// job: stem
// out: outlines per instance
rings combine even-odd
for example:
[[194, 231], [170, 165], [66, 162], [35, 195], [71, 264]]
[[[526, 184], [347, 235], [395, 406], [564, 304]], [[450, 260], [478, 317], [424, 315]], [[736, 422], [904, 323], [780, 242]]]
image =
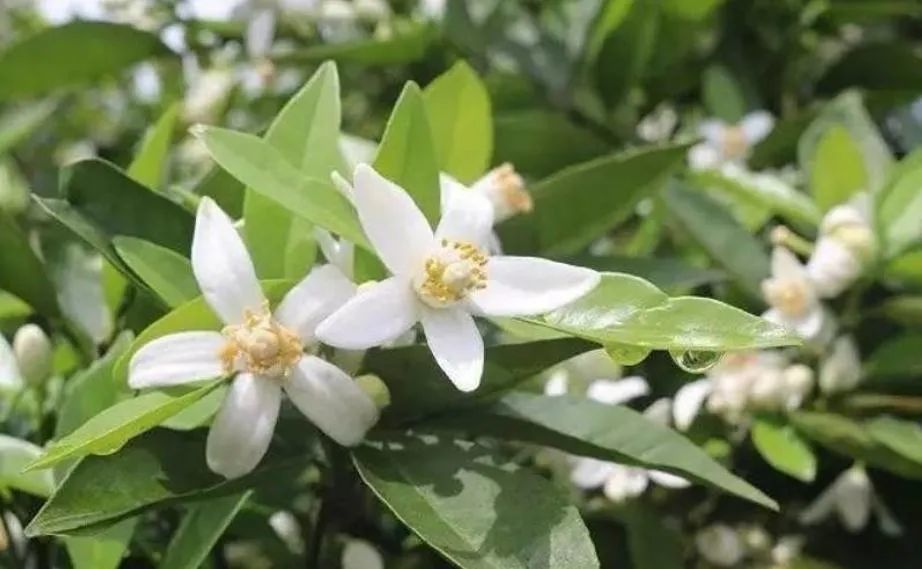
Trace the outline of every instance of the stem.
[[311, 535], [306, 540], [306, 569], [321, 569], [323, 545], [326, 535], [332, 528], [333, 522], [332, 512], [336, 510], [335, 506], [341, 498], [344, 481], [348, 480], [348, 458], [343, 449], [323, 436], [322, 443], [328, 463], [319, 499], [320, 503], [317, 509], [311, 529]]
[[323, 547], [323, 543], [329, 520], [329, 492], [326, 490], [320, 498], [320, 504], [313, 522], [311, 535], [307, 544], [305, 569], [320, 569], [321, 552]]

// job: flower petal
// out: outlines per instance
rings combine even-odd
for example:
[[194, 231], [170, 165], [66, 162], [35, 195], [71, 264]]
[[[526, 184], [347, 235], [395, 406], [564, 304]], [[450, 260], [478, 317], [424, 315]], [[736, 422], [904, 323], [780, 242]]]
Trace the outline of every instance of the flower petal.
[[649, 384], [644, 378], [637, 376], [633, 376], [618, 380], [599, 379], [592, 382], [589, 386], [587, 392], [587, 396], [595, 401], [611, 405], [619, 405], [635, 399], [649, 394], [650, 390]]
[[368, 165], [361, 164], [356, 167], [354, 177], [355, 202], [360, 222], [367, 236], [381, 260], [393, 274], [408, 275], [414, 272], [420, 265], [433, 246], [433, 234], [429, 223], [408, 193], [379, 174]]
[[808, 280], [806, 268], [790, 250], [784, 247], [776, 246], [772, 252], [771, 266], [773, 278], [789, 279]]
[[629, 467], [617, 464], [614, 465], [611, 473], [604, 485], [603, 492], [608, 499], [615, 503], [619, 503], [638, 496], [643, 493], [649, 484], [649, 480], [646, 472], [642, 469], [634, 467]]
[[479, 386], [483, 372], [484, 360], [484, 349], [483, 340], [471, 315], [463, 309], [456, 307], [435, 309], [423, 307], [421, 313], [421, 322], [430, 350], [441, 368], [458, 389], [465, 392], [473, 391]]
[[10, 392], [15, 391], [23, 387], [24, 382], [19, 370], [14, 354], [13, 349], [4, 337], [0, 334], [0, 392]]
[[362, 287], [354, 297], [320, 324], [316, 330], [316, 336], [324, 343], [341, 348], [357, 350], [365, 349], [392, 341], [408, 331], [418, 320], [418, 301], [410, 283], [401, 277], [393, 277], [386, 280]]
[[488, 198], [462, 186], [450, 192], [449, 196], [443, 200], [442, 216], [436, 232], [436, 240], [445, 239], [470, 242], [482, 247], [487, 246], [491, 234], [494, 217], [493, 207]]
[[215, 418], [207, 437], [206, 457], [210, 470], [229, 478], [237, 478], [253, 470], [267, 451], [276, 425], [281, 401], [281, 390], [276, 380], [243, 373], [235, 378]]
[[312, 270], [305, 278], [289, 291], [275, 311], [274, 316], [279, 323], [297, 332], [304, 344], [313, 341], [315, 331], [320, 322], [346, 303], [356, 292], [356, 286], [334, 265], [323, 265]]
[[312, 422], [327, 435], [341, 445], [350, 446], [358, 444], [364, 437], [367, 431], [378, 421], [378, 410], [374, 403], [350, 376], [335, 366], [315, 356], [306, 356], [300, 360], [292, 375], [284, 385], [284, 389], [295, 406]]
[[487, 287], [471, 294], [472, 305], [483, 314], [491, 316], [522, 316], [546, 313], [572, 302], [592, 290], [600, 281], [600, 275], [593, 270], [538, 258], [507, 256], [496, 256], [489, 259], [487, 265]]
[[571, 482], [577, 487], [585, 490], [589, 490], [601, 487], [605, 482], [615, 468], [613, 464], [596, 459], [585, 457], [580, 457], [575, 460], [570, 476]]
[[772, 130], [776, 121], [770, 112], [764, 111], [755, 111], [746, 115], [742, 120], [739, 125], [743, 132], [749, 145], [753, 145], [764, 139]]
[[719, 150], [709, 143], [705, 142], [694, 145], [688, 152], [688, 158], [689, 166], [694, 170], [704, 170], [716, 168], [720, 163], [722, 159]]
[[724, 133], [728, 127], [723, 121], [716, 119], [708, 119], [701, 122], [698, 128], [698, 132], [705, 140], [709, 144], [715, 147], [719, 147], [723, 142]]
[[230, 219], [211, 198], [204, 197], [198, 207], [191, 257], [193, 271], [204, 296], [210, 306], [225, 323], [231, 324], [241, 322], [245, 309], [259, 309], [265, 300], [250, 257], [243, 242]]
[[331, 264], [335, 266], [349, 279], [353, 279], [354, 251], [354, 244], [346, 239], [335, 239], [330, 232], [316, 226], [313, 231], [314, 237], [325, 259]]
[[673, 420], [677, 429], [681, 431], [687, 430], [691, 425], [698, 414], [705, 400], [712, 391], [712, 385], [711, 380], [705, 378], [687, 384], [681, 387], [676, 393], [674, 398], [673, 413]]
[[224, 376], [226, 372], [219, 356], [220, 351], [226, 340], [220, 333], [212, 331], [192, 331], [172, 334], [158, 338], [144, 345], [135, 353], [130, 362], [128, 384], [135, 389], [176, 385]]
[[679, 476], [666, 472], [655, 470], [649, 470], [647, 473], [650, 479], [657, 484], [666, 488], [680, 489], [689, 487], [692, 484], [687, 480]]

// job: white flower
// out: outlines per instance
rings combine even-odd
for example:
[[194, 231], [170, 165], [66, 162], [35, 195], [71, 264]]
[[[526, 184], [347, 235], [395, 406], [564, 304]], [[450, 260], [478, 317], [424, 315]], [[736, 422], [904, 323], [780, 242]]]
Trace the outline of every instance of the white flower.
[[226, 215], [210, 198], [203, 198], [198, 209], [191, 259], [194, 273], [206, 301], [226, 325], [222, 331], [195, 331], [172, 334], [147, 343], [132, 357], [128, 384], [135, 389], [175, 385], [227, 375], [234, 376], [231, 387], [213, 423], [207, 441], [207, 461], [211, 469], [231, 479], [253, 470], [268, 448], [277, 419], [283, 389], [296, 407], [331, 438], [342, 445], [357, 445], [377, 419], [378, 411], [373, 402], [347, 374], [319, 357], [303, 351], [316, 347], [315, 329], [318, 323], [354, 294], [354, 286], [334, 267], [327, 265], [315, 269], [291, 290], [272, 314], [242, 240]]
[[731, 567], [742, 561], [746, 554], [745, 544], [736, 530], [724, 524], [714, 524], [698, 532], [695, 538], [696, 548], [700, 556], [708, 562], [719, 567]]
[[348, 349], [366, 349], [393, 340], [421, 322], [429, 347], [440, 366], [459, 389], [470, 392], [479, 385], [483, 368], [483, 341], [472, 317], [473, 313], [489, 316], [525, 316], [548, 312], [579, 298], [597, 285], [601, 277], [595, 271], [537, 258], [490, 256], [484, 247], [493, 216], [480, 199], [463, 199], [464, 193], [452, 200], [451, 207], [444, 212], [435, 233], [412, 199], [403, 189], [384, 178], [367, 165], [359, 165], [355, 172], [355, 200], [360, 222], [376, 252], [393, 276], [369, 286], [318, 326], [317, 335], [327, 344]]
[[52, 367], [52, 346], [48, 337], [39, 326], [30, 323], [24, 325], [18, 329], [14, 336], [13, 343], [13, 350], [21, 374], [25, 381], [34, 386], [40, 385], [51, 375]]
[[833, 344], [832, 350], [822, 362], [820, 367], [819, 380], [820, 387], [824, 393], [835, 393], [850, 390], [858, 384], [861, 378], [861, 361], [857, 348], [852, 338], [848, 336], [839, 337]]
[[827, 298], [837, 296], [858, 278], [877, 249], [876, 239], [871, 223], [871, 205], [869, 196], [863, 193], [856, 195], [850, 202], [831, 208], [821, 221], [820, 234], [813, 252], [807, 264], [807, 272], [820, 296]]
[[534, 204], [522, 178], [510, 163], [504, 163], [488, 172], [468, 188], [455, 179], [444, 173], [440, 175], [440, 183], [444, 210], [456, 192], [471, 192], [485, 198], [492, 208], [494, 225], [518, 214], [531, 212]]
[[228, 67], [216, 67], [200, 73], [196, 73], [186, 93], [183, 105], [183, 115], [187, 122], [194, 123], [211, 123], [215, 121], [228, 99], [235, 82], [234, 71]]
[[694, 169], [712, 169], [728, 162], [742, 163], [746, 160], [753, 146], [766, 137], [771, 131], [774, 126], [774, 117], [766, 111], [754, 111], [743, 118], [738, 124], [730, 125], [720, 120], [710, 119], [703, 121], [699, 128], [699, 134], [703, 137], [704, 141], [692, 147], [689, 152], [689, 164]]
[[13, 349], [4, 337], [0, 334], [0, 393], [13, 393], [20, 390], [24, 385], [24, 381], [17, 362]]
[[[583, 394], [588, 392], [591, 386], [600, 380], [607, 384], [617, 383], [622, 371], [620, 366], [611, 359], [604, 349], [600, 348], [582, 353], [552, 367], [546, 373], [545, 394], [549, 396], [572, 394]], [[637, 396], [645, 395], [649, 390], [647, 383], [641, 378], [628, 378], [629, 382], [618, 385], [628, 386], [628, 391], [641, 390]], [[630, 396], [620, 401], [625, 402], [636, 396]]]
[[377, 549], [372, 544], [365, 540], [354, 538], [347, 541], [343, 549], [341, 560], [342, 569], [384, 569], [385, 565], [383, 557]]
[[768, 320], [791, 329], [807, 341], [818, 342], [827, 330], [829, 325], [828, 318], [806, 269], [792, 252], [783, 247], [776, 246], [772, 252], [771, 277], [762, 281], [762, 291], [765, 299], [771, 308], [762, 315]]
[[885, 535], [896, 536], [903, 532], [900, 525], [877, 495], [864, 468], [857, 464], [844, 472], [812, 503], [800, 514], [800, 522], [809, 525], [817, 524], [835, 514], [847, 531], [857, 534], [866, 527], [872, 512], [877, 515], [879, 528]]

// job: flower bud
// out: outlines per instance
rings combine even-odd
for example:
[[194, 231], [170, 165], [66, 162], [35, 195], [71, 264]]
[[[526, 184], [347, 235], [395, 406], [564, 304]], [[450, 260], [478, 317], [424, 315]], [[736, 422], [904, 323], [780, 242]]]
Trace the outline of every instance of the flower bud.
[[807, 265], [807, 272], [822, 297], [833, 297], [839, 294], [860, 276], [865, 267], [876, 254], [877, 240], [870, 223], [869, 204], [866, 195], [862, 194], [848, 203], [832, 208], [823, 219], [815, 249]]
[[837, 339], [833, 345], [831, 352], [821, 364], [819, 378], [820, 387], [824, 393], [835, 393], [853, 389], [861, 379], [861, 365], [859, 353], [853, 340], [846, 335]]
[[35, 386], [41, 385], [51, 374], [52, 364], [52, 346], [50, 340], [40, 327], [31, 323], [18, 328], [13, 340], [13, 351], [22, 376], [28, 384]]
[[708, 562], [719, 567], [732, 567], [741, 561], [745, 555], [744, 543], [734, 529], [724, 524], [715, 524], [704, 529], [696, 535], [695, 542], [698, 553]]
[[380, 553], [373, 545], [366, 541], [361, 539], [349, 539], [342, 552], [341, 565], [343, 569], [384, 569], [385, 566], [383, 558]]
[[361, 389], [370, 397], [378, 409], [380, 410], [390, 405], [391, 401], [391, 397], [389, 389], [385, 383], [377, 376], [372, 374], [366, 374], [356, 378], [356, 382]]

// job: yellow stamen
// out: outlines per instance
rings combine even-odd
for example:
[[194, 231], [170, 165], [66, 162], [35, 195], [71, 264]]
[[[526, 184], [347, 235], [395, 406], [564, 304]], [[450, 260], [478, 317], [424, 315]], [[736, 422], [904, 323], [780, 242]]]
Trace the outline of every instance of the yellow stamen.
[[246, 310], [243, 324], [228, 325], [221, 331], [227, 340], [222, 347], [219, 354], [227, 373], [238, 371], [273, 377], [287, 377], [294, 366], [303, 355], [303, 346], [297, 333], [283, 326], [273, 319], [267, 303], [258, 310]]

